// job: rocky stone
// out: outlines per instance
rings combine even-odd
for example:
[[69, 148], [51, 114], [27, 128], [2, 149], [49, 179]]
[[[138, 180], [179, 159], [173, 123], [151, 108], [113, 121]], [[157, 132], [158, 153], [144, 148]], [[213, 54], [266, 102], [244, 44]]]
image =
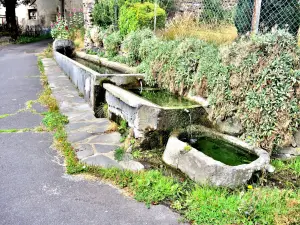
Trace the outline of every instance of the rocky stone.
[[53, 50], [58, 52], [68, 57], [72, 57], [74, 54], [75, 49], [75, 45], [73, 41], [69, 40], [55, 40], [53, 43]]
[[76, 152], [77, 158], [80, 160], [87, 157], [92, 156], [94, 153], [93, 149], [91, 145], [83, 144], [76, 144], [75, 143], [74, 148]]
[[235, 117], [230, 117], [223, 121], [219, 118], [216, 120], [215, 125], [216, 128], [219, 132], [235, 136], [238, 136], [242, 134], [243, 132], [243, 128], [241, 123], [239, 119]]
[[297, 147], [300, 147], [300, 129], [299, 132], [298, 130], [294, 136], [294, 139], [296, 143]]
[[300, 156], [300, 147], [295, 147], [297, 148], [291, 147], [285, 147], [287, 148], [283, 148], [278, 150], [278, 154], [287, 156], [292, 157], [296, 156]]
[[275, 171], [275, 167], [271, 165], [269, 165], [266, 167], [266, 171], [270, 173], [274, 173]]
[[122, 161], [118, 163], [125, 169], [127, 169], [133, 171], [139, 171], [144, 169], [144, 166], [139, 162], [132, 160], [128, 160], [130, 161]]
[[95, 155], [93, 156], [92, 156], [82, 160], [85, 164], [86, 163], [90, 165], [99, 166], [106, 168], [109, 168], [114, 167], [122, 169], [122, 166], [117, 162], [116, 161], [109, 158], [105, 156], [101, 155]]
[[119, 147], [118, 145], [110, 145], [98, 144], [94, 144], [96, 153], [107, 153], [113, 151]]
[[95, 47], [98, 48], [102, 46], [102, 41], [101, 43], [99, 34], [100, 30], [98, 26], [93, 26], [91, 30], [90, 31], [90, 37], [92, 41], [93, 42]]
[[88, 138], [92, 136], [92, 134], [85, 132], [74, 132], [76, 133], [72, 133], [68, 134], [68, 141], [73, 143], [83, 141]]
[[98, 135], [93, 138], [89, 140], [89, 143], [102, 144], [114, 144], [119, 145], [120, 143], [121, 135], [117, 132], [113, 132], [115, 133], [104, 134]]
[[250, 163], [237, 166], [230, 166], [216, 160], [191, 147], [191, 151], [186, 151], [185, 149], [188, 144], [178, 139], [176, 135], [170, 137], [163, 155], [163, 161], [167, 164], [181, 171], [186, 174], [192, 179], [201, 184], [205, 184], [219, 186], [234, 187], [245, 184], [252, 176], [255, 171], [263, 170], [266, 169], [270, 162], [269, 154], [264, 150], [251, 146], [237, 138], [219, 133], [207, 128], [200, 126], [195, 126], [195, 130], [199, 133], [193, 135], [205, 136], [216, 139], [219, 139], [241, 148], [258, 156], [258, 159]]

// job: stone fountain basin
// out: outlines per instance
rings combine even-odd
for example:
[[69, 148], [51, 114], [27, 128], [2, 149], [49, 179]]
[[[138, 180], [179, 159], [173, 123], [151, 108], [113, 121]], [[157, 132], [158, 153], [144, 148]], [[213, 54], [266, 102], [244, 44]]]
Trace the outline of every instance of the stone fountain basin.
[[80, 93], [82, 93], [86, 101], [95, 109], [97, 99], [96, 92], [100, 92], [95, 89], [102, 85], [103, 80], [108, 81], [117, 85], [139, 85], [139, 80], [142, 80], [144, 78], [142, 74], [131, 74], [121, 73], [124, 71], [120, 71], [120, 73], [112, 74], [101, 74], [91, 69], [60, 53], [54, 50], [54, 57], [57, 63], [62, 69], [78, 89]]
[[163, 155], [163, 161], [172, 167], [180, 170], [187, 175], [193, 180], [201, 184], [208, 185], [230, 187], [234, 187], [242, 185], [249, 181], [254, 172], [264, 170], [266, 169], [270, 162], [270, 155], [264, 150], [250, 145], [237, 138], [216, 132], [208, 128], [201, 126], [193, 126], [193, 137], [207, 137], [220, 140], [237, 147], [247, 152], [259, 157], [255, 160], [248, 164], [244, 164], [236, 166], [229, 166], [208, 156], [196, 149], [189, 146], [189, 144], [178, 139], [180, 132], [172, 135], [169, 139]]
[[[133, 128], [135, 138], [144, 137], [146, 131], [157, 130], [170, 130], [188, 126], [190, 123], [195, 124], [200, 124], [207, 119], [207, 115], [206, 110], [201, 106], [195, 104], [185, 108], [179, 107], [163, 107], [153, 103], [127, 90], [109, 83], [104, 83], [103, 86], [106, 91], [105, 98], [108, 105], [108, 108], [111, 119], [114, 119], [115, 116], [119, 116], [128, 122], [129, 127]], [[190, 122], [190, 115], [192, 119]]]

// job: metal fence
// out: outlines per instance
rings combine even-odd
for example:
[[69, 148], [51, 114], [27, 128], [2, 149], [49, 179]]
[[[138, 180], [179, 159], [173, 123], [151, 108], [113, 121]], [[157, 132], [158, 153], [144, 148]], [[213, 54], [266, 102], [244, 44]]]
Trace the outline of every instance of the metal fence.
[[297, 35], [300, 23], [300, 0], [197, 0], [193, 0], [198, 3], [198, 13], [200, 23], [208, 25], [209, 27], [213, 27], [225, 24], [234, 25], [239, 33], [242, 34], [250, 32], [256, 33], [262, 31], [268, 31], [275, 27], [282, 29], [287, 29], [293, 34]]

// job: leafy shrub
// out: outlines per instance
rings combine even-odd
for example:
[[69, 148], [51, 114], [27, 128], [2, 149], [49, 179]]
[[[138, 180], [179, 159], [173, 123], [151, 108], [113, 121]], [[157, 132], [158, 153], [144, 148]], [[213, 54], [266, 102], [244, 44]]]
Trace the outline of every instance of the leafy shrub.
[[[133, 31], [144, 28], [149, 28], [153, 29], [154, 25], [154, 16], [155, 18], [154, 11], [155, 5], [152, 3], [146, 2], [144, 3], [127, 3], [121, 7], [120, 11], [119, 26], [120, 31], [123, 36]], [[156, 25], [157, 28], [161, 28], [165, 26], [166, 16], [166, 11], [158, 6], [157, 7], [156, 12], [156, 16], [157, 20]]]
[[300, 122], [300, 73], [299, 52], [296, 41], [292, 35], [283, 30], [270, 33], [259, 35], [250, 39], [243, 39], [232, 45], [222, 53], [222, 59], [226, 66], [216, 74], [211, 74], [205, 77], [211, 82], [210, 98], [213, 105], [214, 119], [219, 118], [226, 118], [237, 114], [242, 121], [243, 126], [245, 129], [244, 138], [252, 143], [256, 143], [261, 147], [270, 151], [277, 147], [286, 146], [290, 145], [293, 139], [293, 133], [298, 129]]
[[53, 39], [69, 39], [74, 40], [76, 37], [76, 33], [79, 31], [84, 32], [83, 25], [84, 27], [84, 21], [82, 12], [77, 12], [75, 11], [70, 14], [68, 20], [63, 17], [59, 14], [56, 17], [56, 21], [55, 23], [51, 23], [51, 35]]
[[126, 37], [123, 42], [122, 47], [122, 51], [125, 51], [127, 54], [127, 63], [129, 63], [131, 65], [136, 65], [139, 61], [140, 63], [141, 59], [139, 55], [139, 50], [141, 43], [145, 40], [153, 38], [154, 36], [153, 32], [149, 29], [143, 29], [145, 30], [140, 30], [133, 32], [132, 32], [128, 35]]
[[[95, 24], [101, 27], [106, 27], [115, 23], [116, 25], [118, 20], [118, 15], [115, 15], [118, 14], [118, 10], [117, 13], [115, 10], [115, 6], [120, 7], [125, 3], [125, 0], [117, 0], [119, 1], [111, 0], [98, 0], [98, 1], [95, 5], [92, 14], [94, 24]], [[116, 4], [117, 2], [117, 6]]]
[[197, 77], [197, 73], [199, 65], [199, 61], [202, 57], [204, 60], [207, 53], [207, 48], [215, 49], [214, 47], [198, 39], [189, 38], [181, 41], [177, 40], [173, 41], [163, 41], [155, 39], [146, 40], [141, 44], [140, 51], [140, 56], [143, 61], [139, 68], [140, 71], [146, 74], [145, 80], [150, 85], [157, 85], [174, 93], [178, 93], [182, 95], [186, 94], [192, 86], [193, 87]]
[[[267, 1], [263, 1], [261, 9], [260, 24], [259, 29], [263, 31], [270, 31], [274, 26], [278, 26], [278, 28], [285, 29], [287, 24], [289, 32], [296, 36], [297, 35], [300, 23], [300, 4], [298, 0], [292, 0], [288, 1], [284, 0], [269, 0]], [[235, 18], [235, 24], [237, 28], [239, 33], [242, 34], [249, 32], [251, 29], [251, 20], [253, 12], [253, 8], [254, 0], [240, 0], [237, 6], [237, 10]]]
[[113, 33], [107, 36], [104, 40], [104, 47], [106, 51], [106, 55], [109, 57], [113, 57], [117, 55], [120, 50], [121, 42], [122, 42], [122, 38], [120, 34], [120, 32], [113, 32]]

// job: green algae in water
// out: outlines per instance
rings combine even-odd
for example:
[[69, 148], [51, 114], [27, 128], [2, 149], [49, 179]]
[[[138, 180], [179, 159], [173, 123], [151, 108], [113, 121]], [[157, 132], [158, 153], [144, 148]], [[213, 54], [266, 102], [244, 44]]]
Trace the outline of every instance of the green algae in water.
[[93, 70], [101, 74], [120, 74], [120, 72], [116, 71], [100, 65], [89, 61], [87, 60], [86, 60], [76, 57], [77, 58], [73, 58], [73, 60]]
[[242, 149], [227, 143], [223, 141], [214, 139], [207, 137], [202, 137], [198, 139], [196, 143], [192, 144], [192, 146], [206, 155], [210, 157], [227, 165], [234, 166], [236, 166], [244, 164], [248, 164], [257, 159], [258, 158], [256, 155], [249, 153]]
[[145, 89], [141, 92], [139, 89], [135, 89], [133, 90], [129, 90], [143, 98], [160, 106], [165, 107], [183, 107], [181, 108], [197, 105], [197, 103], [195, 103], [184, 98], [173, 94], [167, 91], [161, 90], [149, 90]]

